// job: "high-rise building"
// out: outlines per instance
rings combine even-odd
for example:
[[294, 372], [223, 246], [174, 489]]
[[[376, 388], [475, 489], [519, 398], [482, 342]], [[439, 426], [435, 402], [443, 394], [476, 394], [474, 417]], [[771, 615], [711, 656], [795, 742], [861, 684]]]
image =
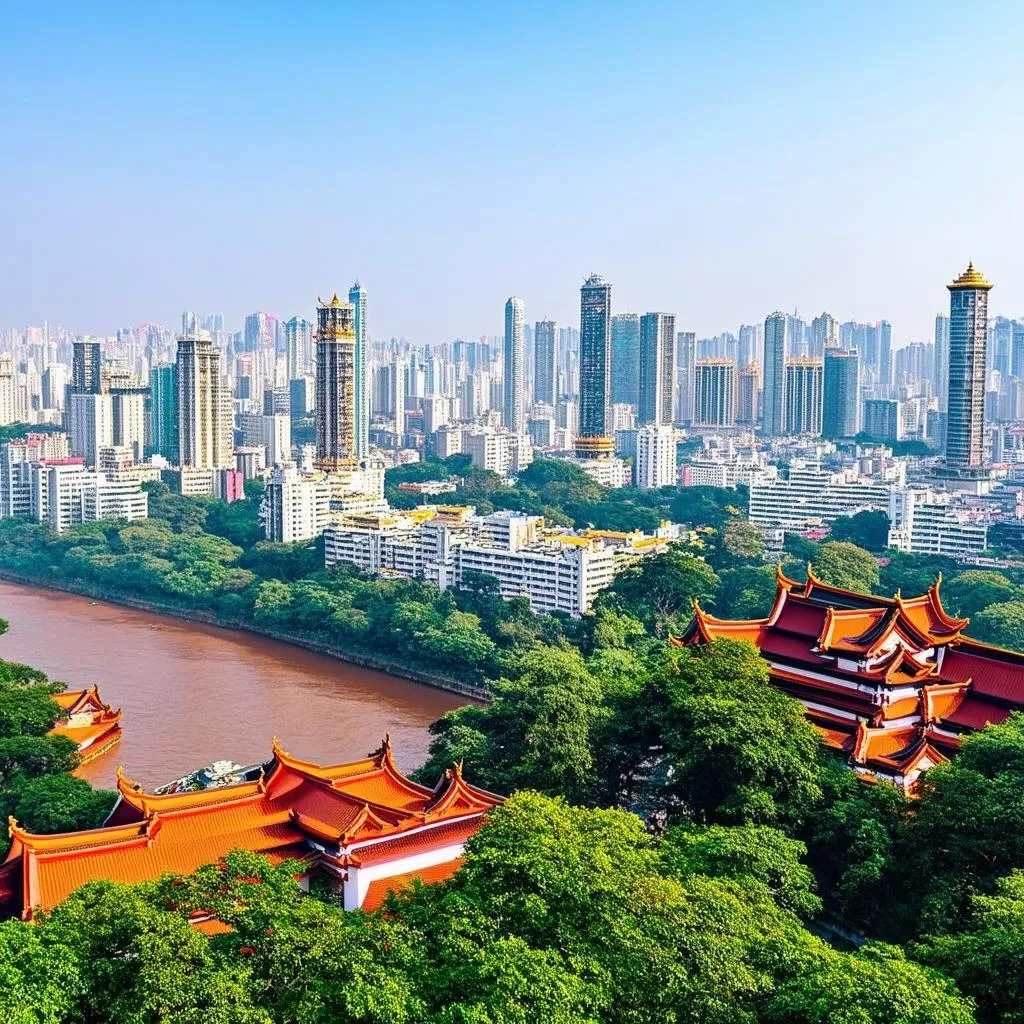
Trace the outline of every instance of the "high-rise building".
[[786, 409], [785, 428], [787, 434], [819, 436], [822, 432], [823, 394], [823, 370], [822, 361], [805, 357], [787, 360], [785, 386]]
[[814, 358], [822, 358], [827, 348], [839, 347], [839, 325], [835, 318], [825, 311], [812, 321], [809, 351], [810, 356]]
[[336, 294], [329, 303], [318, 302], [316, 388], [315, 406], [316, 432], [316, 469], [330, 471], [353, 467], [356, 463], [356, 401], [355, 378], [356, 339], [353, 304], [341, 301]]
[[870, 399], [864, 402], [863, 433], [872, 441], [891, 443], [902, 439], [903, 435], [900, 414], [900, 403], [894, 400]]
[[891, 389], [892, 364], [891, 341], [891, 324], [884, 319], [879, 325], [878, 331], [879, 335], [879, 358], [878, 375], [879, 391], [882, 396], [888, 397]]
[[534, 379], [533, 400], [534, 404], [542, 404], [554, 407], [558, 399], [557, 388], [557, 332], [555, 322], [548, 320], [536, 322], [534, 330]]
[[370, 420], [369, 399], [369, 344], [366, 289], [357, 280], [349, 290], [349, 301], [353, 306], [356, 341], [355, 366], [356, 418], [355, 434], [357, 459], [365, 459], [369, 454], [369, 424]]
[[177, 368], [179, 403], [179, 466], [206, 470], [233, 468], [233, 431], [231, 398], [223, 372], [220, 354], [207, 336], [178, 337]]
[[674, 427], [665, 425], [650, 424], [640, 427], [636, 432], [636, 454], [634, 474], [634, 483], [639, 488], [657, 488], [675, 485], [677, 471], [676, 460], [677, 446]]
[[244, 328], [243, 351], [248, 352], [253, 352], [271, 347], [271, 340], [269, 336], [267, 314], [262, 312], [256, 312], [246, 316]]
[[935, 389], [939, 404], [939, 411], [945, 414], [947, 407], [948, 374], [949, 362], [950, 318], [939, 313], [935, 319]]
[[1011, 327], [1011, 374], [1019, 380], [1024, 379], [1024, 321], [1014, 320]]
[[597, 274], [591, 274], [581, 288], [580, 366], [579, 403], [579, 432], [575, 441], [575, 451], [580, 458], [611, 457], [614, 451], [614, 440], [610, 427], [609, 415], [611, 392], [611, 284]]
[[502, 417], [505, 426], [517, 435], [525, 434], [526, 404], [525, 386], [524, 307], [522, 300], [516, 297], [510, 297], [505, 305], [504, 364], [504, 384]]
[[737, 394], [736, 422], [741, 424], [752, 425], [756, 423], [759, 417], [760, 367], [758, 363], [754, 362], [748, 364], [739, 371]]
[[734, 359], [710, 359], [697, 361], [695, 365], [695, 410], [693, 421], [695, 426], [715, 426], [726, 427], [735, 425], [736, 368]]
[[147, 455], [159, 454], [172, 462], [177, 462], [179, 455], [179, 416], [178, 371], [176, 364], [154, 366], [150, 372], [150, 383]]
[[113, 387], [110, 392], [112, 411], [113, 444], [130, 450], [133, 463], [140, 463], [144, 460], [145, 450], [145, 413], [148, 388], [140, 386]]
[[312, 324], [302, 317], [294, 316], [284, 324], [286, 352], [287, 374], [289, 381], [302, 377], [309, 373], [313, 365]]
[[676, 419], [679, 424], [687, 424], [693, 421], [695, 413], [694, 400], [696, 349], [696, 337], [694, 332], [678, 332], [676, 338], [677, 408]]
[[611, 326], [612, 335], [611, 350], [612, 404], [629, 404], [637, 409], [640, 400], [640, 317], [636, 313], [625, 312], [613, 315]]
[[960, 472], [982, 473], [984, 460], [984, 415], [988, 293], [993, 285], [970, 264], [961, 275], [947, 286], [950, 292], [949, 374], [948, 379], [945, 460], [947, 468]]
[[855, 351], [844, 351], [837, 347], [829, 346], [824, 349], [823, 380], [823, 402], [821, 432], [824, 438], [834, 440], [854, 437], [859, 431], [860, 398], [859, 393], [859, 354]]
[[16, 381], [12, 356], [6, 355], [0, 355], [0, 425], [8, 425], [13, 423], [17, 420], [16, 397]]
[[69, 397], [68, 420], [71, 455], [85, 460], [85, 466], [92, 468], [98, 466], [100, 449], [113, 444], [113, 424], [112, 399], [109, 394], [73, 393]]
[[762, 432], [768, 436], [783, 436], [786, 431], [786, 398], [785, 387], [786, 379], [785, 368], [787, 352], [787, 315], [776, 311], [766, 318], [764, 332], [764, 377], [762, 407]]
[[760, 364], [761, 356], [761, 325], [741, 325], [739, 329], [737, 353], [737, 361], [738, 369], [742, 371], [746, 367], [752, 363]]
[[674, 419], [675, 357], [675, 315], [663, 313], [645, 313], [640, 320], [640, 378], [638, 422], [642, 424], [671, 425]]
[[102, 359], [100, 342], [88, 339], [74, 341], [71, 391], [80, 394], [98, 394], [102, 391], [101, 380]]

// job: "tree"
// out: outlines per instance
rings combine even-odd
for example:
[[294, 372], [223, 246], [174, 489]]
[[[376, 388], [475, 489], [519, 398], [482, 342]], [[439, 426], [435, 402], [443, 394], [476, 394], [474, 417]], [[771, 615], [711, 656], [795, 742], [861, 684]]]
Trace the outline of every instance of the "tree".
[[909, 961], [897, 947], [871, 944], [855, 954], [827, 952], [809, 961], [802, 972], [784, 982], [768, 1002], [761, 1020], [768, 1024], [974, 1024], [975, 1019], [969, 1003], [960, 997], [952, 983], [940, 974]]
[[853, 544], [846, 542], [830, 542], [821, 546], [812, 564], [815, 574], [823, 581], [841, 588], [862, 593], [871, 593], [879, 584], [879, 572], [877, 562], [869, 552]]
[[722, 547], [732, 558], [749, 561], [763, 560], [765, 548], [764, 537], [761, 531], [747, 519], [739, 517], [731, 517], [721, 530]]
[[850, 517], [840, 517], [832, 522], [830, 533], [831, 540], [848, 542], [872, 552], [881, 552], [887, 548], [890, 521], [886, 513], [879, 510], [863, 510]]
[[79, 970], [79, 952], [55, 939], [54, 935], [46, 929], [29, 927], [19, 921], [0, 922], [0, 1019], [7, 1024], [61, 1024], [72, 1019], [86, 987]]
[[987, 570], [968, 570], [953, 577], [942, 587], [942, 595], [944, 602], [954, 614], [972, 619], [989, 606], [1014, 601], [1019, 591], [1004, 574]]
[[94, 790], [86, 781], [67, 774], [48, 774], [32, 778], [18, 779], [0, 794], [0, 802], [6, 805], [6, 814], [15, 817], [23, 829], [40, 834], [68, 832], [99, 827], [112, 808], [116, 798], [116, 793]]
[[919, 909], [919, 930], [935, 933], [947, 930], [952, 922], [969, 910], [972, 896], [992, 893], [997, 879], [1024, 864], [1024, 713], [1016, 712], [1001, 725], [992, 725], [964, 739], [960, 754], [950, 762], [932, 768], [921, 777], [917, 805], [896, 855], [907, 888], [905, 896]]
[[807, 849], [803, 843], [789, 838], [779, 830], [765, 826], [678, 826], [668, 831], [663, 842], [663, 852], [668, 870], [682, 878], [696, 874], [753, 882], [762, 885], [778, 905], [806, 917], [813, 917], [822, 910], [813, 874], [803, 862]]
[[695, 653], [692, 649], [672, 652], [654, 672], [644, 699], [648, 715], [657, 716], [662, 740], [661, 767], [653, 776], [654, 800], [672, 819], [729, 824], [793, 825], [802, 822], [821, 796], [819, 777], [820, 737], [804, 717], [802, 705], [770, 686], [767, 665], [751, 644], [719, 639]]
[[972, 912], [963, 931], [928, 937], [913, 948], [915, 957], [943, 971], [955, 980], [959, 988], [978, 1002], [979, 1020], [986, 1024], [1022, 1024], [1024, 1020], [1024, 871], [1016, 870], [996, 882], [994, 895], [975, 896], [972, 901]]
[[971, 624], [971, 634], [981, 640], [1006, 648], [1019, 651], [1024, 650], [1024, 601], [1013, 600], [990, 605], [974, 617]]
[[493, 702], [485, 708], [465, 707], [449, 713], [431, 726], [432, 740], [429, 759], [416, 777], [431, 784], [455, 761], [465, 760], [467, 772], [484, 787], [504, 792], [527, 787], [577, 800], [585, 799], [597, 782], [593, 735], [606, 716], [601, 686], [589, 672], [577, 651], [553, 648], [539, 648], [524, 655], [515, 678], [498, 681]]
[[776, 573], [773, 567], [768, 565], [741, 566], [723, 571], [720, 575], [721, 584], [715, 603], [716, 614], [726, 618], [743, 619], [765, 617], [769, 614], [777, 593]]
[[628, 570], [617, 577], [610, 590], [619, 596], [633, 615], [641, 619], [648, 628], [662, 636], [672, 628], [681, 628], [683, 624], [678, 621], [681, 617], [690, 618], [693, 600], [707, 602], [713, 599], [719, 584], [719, 577], [705, 561], [672, 546], [666, 553], [645, 558]]
[[43, 736], [50, 730], [61, 716], [62, 712], [52, 697], [55, 688], [47, 684], [20, 687], [0, 686], [0, 737], [29, 736]]

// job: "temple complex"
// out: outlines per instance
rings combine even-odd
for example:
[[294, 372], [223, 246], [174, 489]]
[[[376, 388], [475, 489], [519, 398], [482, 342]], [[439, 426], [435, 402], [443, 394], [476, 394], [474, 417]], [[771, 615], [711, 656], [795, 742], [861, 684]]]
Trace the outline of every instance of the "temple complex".
[[61, 721], [50, 730], [50, 735], [63, 736], [73, 741], [78, 747], [81, 762], [85, 763], [108, 751], [120, 741], [121, 735], [120, 723], [122, 715], [121, 709], [114, 710], [100, 699], [97, 685], [85, 690], [69, 690], [54, 695], [53, 700], [57, 703], [66, 719]]
[[962, 737], [991, 723], [1001, 723], [1015, 710], [1024, 708], [1024, 654], [989, 646], [964, 635], [969, 621], [950, 616], [943, 607], [939, 591], [942, 576], [923, 596], [884, 598], [852, 592], [823, 583], [810, 570], [805, 584], [790, 579], [778, 571], [776, 599], [767, 618], [752, 620], [722, 620], [709, 615], [696, 604], [693, 620], [675, 644], [696, 647], [722, 637], [754, 643], [768, 663], [772, 684], [801, 702], [828, 746], [846, 756], [852, 768], [867, 780], [884, 779], [911, 792], [921, 772], [952, 757], [960, 747]]
[[118, 772], [118, 800], [103, 828], [57, 835], [31, 835], [10, 819], [11, 848], [0, 870], [0, 910], [30, 920], [36, 910], [50, 910], [78, 887], [98, 878], [127, 884], [157, 879], [166, 874], [186, 874], [239, 848], [262, 854], [277, 862], [293, 859], [302, 863], [305, 878], [318, 874], [342, 891], [345, 909], [376, 909], [389, 891], [408, 885], [413, 877], [432, 882], [451, 876], [461, 863], [464, 841], [480, 827], [486, 814], [504, 799], [466, 783], [458, 763], [431, 789], [406, 779], [396, 767], [388, 737], [378, 750], [361, 761], [325, 767], [295, 758], [273, 743], [272, 756], [254, 781], [190, 792], [161, 795], [147, 793]]

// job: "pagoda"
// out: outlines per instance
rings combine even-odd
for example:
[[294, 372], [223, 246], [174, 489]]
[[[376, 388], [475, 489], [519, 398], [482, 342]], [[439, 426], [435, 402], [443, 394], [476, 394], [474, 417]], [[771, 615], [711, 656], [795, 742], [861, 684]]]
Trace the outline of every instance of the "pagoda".
[[839, 752], [865, 780], [887, 780], [911, 793], [922, 771], [946, 761], [958, 751], [963, 737], [991, 723], [1001, 723], [1015, 710], [1024, 709], [1024, 654], [987, 645], [964, 635], [969, 621], [948, 615], [940, 598], [941, 575], [923, 596], [911, 598], [864, 595], [824, 583], [809, 569], [806, 583], [794, 581], [777, 569], [777, 593], [772, 609], [765, 619], [727, 620], [710, 616], [695, 602], [693, 619], [681, 636], [672, 640], [677, 646], [699, 646], [721, 638], [751, 642], [768, 664], [772, 684], [801, 702], [827, 746]]
[[121, 709], [115, 710], [101, 699], [96, 685], [84, 690], [69, 690], [53, 695], [53, 700], [61, 709], [63, 719], [51, 729], [49, 734], [70, 739], [78, 747], [80, 763], [85, 763], [98, 757], [112, 748], [121, 740]]
[[410, 781], [397, 769], [388, 737], [379, 748], [363, 760], [325, 767], [290, 756], [273, 740], [272, 755], [255, 780], [206, 790], [162, 795], [147, 793], [118, 770], [118, 800], [103, 827], [74, 833], [39, 836], [23, 830], [13, 818], [8, 821], [12, 846], [0, 870], [0, 909], [29, 921], [38, 910], [50, 910], [76, 889], [93, 880], [134, 883], [159, 879], [163, 874], [187, 874], [205, 864], [216, 863], [232, 850], [243, 849], [266, 855], [272, 862], [299, 861], [306, 879], [316, 873], [342, 892], [345, 909], [375, 910], [390, 891], [406, 887], [414, 877], [431, 882], [451, 876], [460, 865], [465, 841], [504, 798], [467, 784], [458, 763], [431, 788]]

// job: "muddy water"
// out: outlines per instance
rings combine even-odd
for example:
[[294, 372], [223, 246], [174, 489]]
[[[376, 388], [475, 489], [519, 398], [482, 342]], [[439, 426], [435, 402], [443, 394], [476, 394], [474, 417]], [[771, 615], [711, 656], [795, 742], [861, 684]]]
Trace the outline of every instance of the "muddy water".
[[409, 771], [424, 760], [429, 740], [426, 727], [446, 711], [467, 702], [465, 698], [253, 635], [183, 621], [70, 595], [0, 581], [0, 616], [10, 621], [10, 631], [0, 638], [0, 657], [33, 665], [76, 689], [99, 683], [102, 699], [124, 710], [122, 743], [78, 771], [98, 787], [112, 787], [117, 765], [124, 764], [127, 775], [149, 789], [222, 757], [245, 764], [268, 759], [274, 734], [289, 753], [322, 763], [336, 763], [365, 756], [390, 731], [399, 767]]

